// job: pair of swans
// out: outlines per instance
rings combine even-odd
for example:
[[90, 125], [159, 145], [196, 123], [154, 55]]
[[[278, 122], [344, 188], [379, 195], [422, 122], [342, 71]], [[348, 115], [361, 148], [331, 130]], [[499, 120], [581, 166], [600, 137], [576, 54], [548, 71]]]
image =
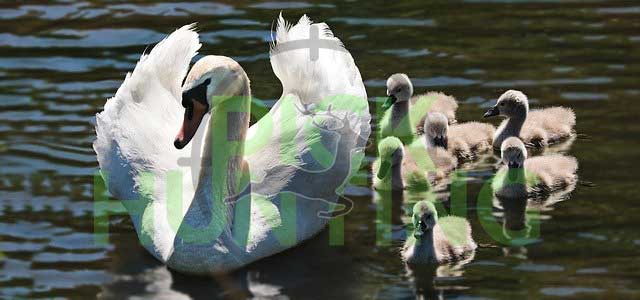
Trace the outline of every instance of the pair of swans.
[[[294, 27], [279, 16], [275, 39], [271, 49], [271, 65], [283, 88], [283, 94], [270, 112], [249, 128], [251, 93], [249, 78], [240, 65], [231, 58], [219, 56], [206, 56], [197, 61], [187, 74], [189, 64], [201, 46], [193, 26], [182, 27], [155, 46], [148, 55], [143, 55], [132, 73], [128, 74], [115, 96], [108, 101], [96, 120], [97, 139], [94, 144], [102, 174], [111, 194], [122, 201], [130, 215], [141, 243], [151, 254], [170, 267], [184, 273], [203, 274], [230, 271], [289, 248], [315, 235], [325, 226], [339, 196], [352, 175], [359, 167], [370, 132], [370, 119], [366, 93], [359, 71], [350, 54], [324, 23], [314, 24], [304, 15]], [[320, 38], [335, 49], [320, 49], [316, 60], [310, 57], [310, 31], [319, 32]], [[183, 162], [189, 157], [197, 161], [189, 165]], [[191, 157], [201, 151], [202, 157]]]

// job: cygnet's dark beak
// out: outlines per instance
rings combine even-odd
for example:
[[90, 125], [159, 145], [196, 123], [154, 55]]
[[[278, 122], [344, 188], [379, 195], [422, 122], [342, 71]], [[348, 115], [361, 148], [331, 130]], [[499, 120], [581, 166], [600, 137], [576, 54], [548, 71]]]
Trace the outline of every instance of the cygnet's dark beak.
[[499, 110], [497, 106], [494, 106], [486, 112], [485, 113], [483, 117], [486, 118], [487, 118], [499, 115]]
[[422, 237], [424, 235], [425, 231], [423, 228], [424, 223], [421, 221], [419, 221], [414, 231], [414, 237], [418, 239]]
[[418, 239], [419, 239], [424, 235], [425, 235], [428, 230], [430, 229], [426, 222], [424, 220], [420, 220], [416, 226], [415, 230], [414, 231], [414, 237]]
[[379, 170], [377, 175], [378, 179], [382, 179], [386, 176], [389, 171], [391, 167], [391, 163], [389, 161], [385, 160], [384, 159], [381, 163]]
[[445, 136], [438, 136], [434, 138], [434, 145], [437, 147], [441, 147], [445, 149], [447, 149], [448, 145], [448, 138]]
[[514, 161], [510, 161], [508, 164], [508, 167], [511, 169], [516, 169], [521, 168], [521, 167], [520, 163]]
[[389, 96], [383, 104], [382, 107], [383, 110], [386, 110], [390, 108], [393, 104], [397, 102], [397, 99], [395, 95], [389, 95]]

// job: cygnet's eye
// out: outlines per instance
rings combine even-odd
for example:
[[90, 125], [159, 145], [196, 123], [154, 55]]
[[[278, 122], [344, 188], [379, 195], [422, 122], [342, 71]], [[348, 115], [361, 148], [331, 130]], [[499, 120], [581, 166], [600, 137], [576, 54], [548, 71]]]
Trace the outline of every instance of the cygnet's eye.
[[501, 105], [499, 106], [505, 106], [505, 103], [503, 102], [499, 104]]

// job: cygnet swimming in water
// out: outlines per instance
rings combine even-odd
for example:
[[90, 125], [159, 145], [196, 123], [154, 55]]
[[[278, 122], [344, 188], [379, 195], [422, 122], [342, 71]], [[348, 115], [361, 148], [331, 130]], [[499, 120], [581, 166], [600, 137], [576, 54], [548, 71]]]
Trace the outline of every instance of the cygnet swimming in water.
[[573, 129], [576, 122], [575, 114], [571, 109], [563, 107], [555, 107], [533, 110], [529, 111], [529, 105], [527, 96], [522, 92], [514, 90], [508, 90], [499, 97], [496, 105], [487, 111], [484, 115], [485, 118], [496, 116], [502, 116], [508, 118], [501, 123], [496, 132], [492, 143], [495, 150], [499, 149], [504, 141], [510, 137], [519, 137], [529, 147], [544, 147], [561, 141], [568, 138], [574, 134]]
[[473, 255], [477, 246], [472, 237], [472, 232], [470, 224], [466, 219], [455, 216], [449, 216], [438, 218], [438, 214], [433, 203], [424, 200], [414, 204], [412, 221], [414, 229], [413, 233], [406, 240], [402, 250], [402, 259], [409, 264], [422, 264], [445, 263], [461, 260], [471, 255]]
[[529, 197], [533, 197], [537, 198], [563, 189], [574, 184], [577, 180], [578, 161], [574, 158], [560, 154], [556, 154], [527, 158], [527, 151], [523, 142], [519, 139], [515, 137], [510, 137], [503, 142], [501, 149], [501, 154], [504, 165], [496, 174], [492, 184], [495, 194], [500, 197], [514, 198]]
[[428, 115], [424, 124], [424, 133], [423, 137], [425, 145], [429, 148], [441, 147], [453, 154], [460, 160], [473, 160], [480, 154], [488, 151], [492, 149], [492, 142], [495, 129], [492, 125], [484, 123], [474, 122], [468, 122], [450, 125], [445, 115], [436, 112]]

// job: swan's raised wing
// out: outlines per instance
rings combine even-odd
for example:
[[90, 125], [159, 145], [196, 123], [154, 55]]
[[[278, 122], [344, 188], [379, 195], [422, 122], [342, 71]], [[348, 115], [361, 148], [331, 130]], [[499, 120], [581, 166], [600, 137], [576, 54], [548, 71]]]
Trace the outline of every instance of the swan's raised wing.
[[324, 23], [314, 24], [304, 15], [295, 26], [290, 26], [280, 15], [276, 31], [277, 36], [271, 50], [271, 64], [274, 72], [282, 83], [283, 94], [272, 110], [249, 130], [247, 145], [247, 158], [250, 165], [253, 181], [259, 183], [252, 185], [253, 192], [271, 195], [284, 191], [295, 192], [307, 197], [334, 200], [339, 191], [359, 167], [370, 132], [370, 118], [365, 88], [358, 69], [351, 55]]
[[276, 38], [271, 50], [271, 64], [274, 72], [281, 82], [283, 87], [283, 96], [290, 94], [297, 94], [304, 103], [316, 103], [328, 97], [346, 95], [358, 96], [366, 100], [366, 91], [359, 71], [351, 55], [338, 38], [334, 36], [326, 23], [313, 24], [306, 15], [302, 16], [296, 25], [292, 26], [285, 21], [280, 14], [276, 31]]
[[154, 179], [166, 182], [166, 171], [183, 171], [183, 198], [190, 200], [193, 194], [193, 186], [188, 166], [179, 166], [179, 158], [188, 156], [190, 149], [177, 150], [173, 145], [174, 136], [180, 126], [184, 110], [180, 104], [181, 94], [181, 83], [187, 72], [191, 59], [196, 55], [200, 45], [197, 33], [193, 30], [193, 26], [189, 25], [177, 30], [155, 46], [149, 54], [142, 55], [133, 72], [127, 74], [125, 79], [113, 98], [107, 101], [102, 112], [96, 115], [96, 126], [97, 138], [93, 145], [103, 176], [107, 180], [110, 192], [117, 198], [124, 200], [138, 199], [141, 194], [148, 192], [155, 196], [152, 191], [141, 191], [140, 175], [144, 173], [153, 175]]

